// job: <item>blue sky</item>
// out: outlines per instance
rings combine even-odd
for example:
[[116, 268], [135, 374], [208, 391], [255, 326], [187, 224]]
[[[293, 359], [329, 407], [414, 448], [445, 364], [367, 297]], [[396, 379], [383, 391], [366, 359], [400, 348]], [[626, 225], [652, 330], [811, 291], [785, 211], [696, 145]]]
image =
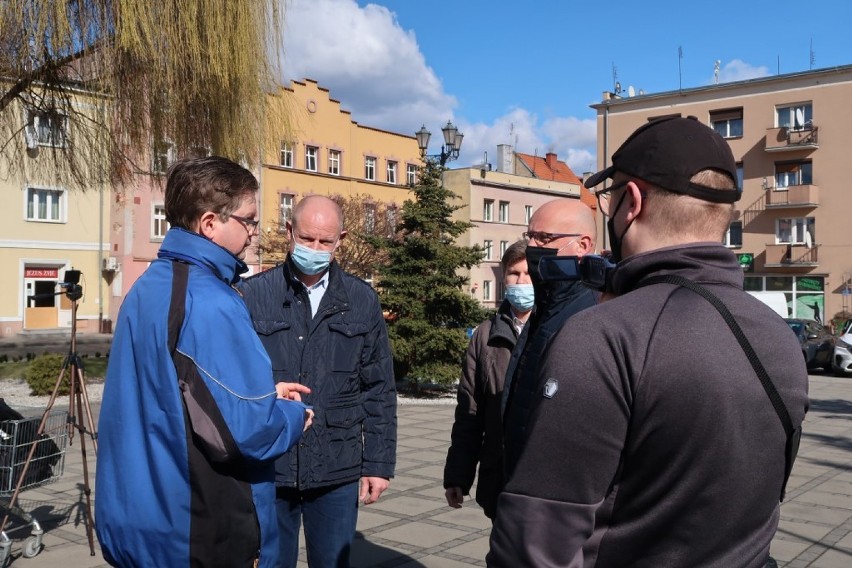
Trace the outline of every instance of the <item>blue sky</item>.
[[602, 92], [614, 88], [613, 67], [625, 94], [629, 86], [652, 93], [713, 84], [715, 62], [719, 60], [719, 82], [809, 70], [813, 51], [813, 69], [852, 64], [852, 1], [753, 0], [696, 2], [666, 0], [589, 2], [565, 0], [376, 0], [285, 0], [285, 40], [283, 62], [285, 79], [314, 78], [363, 124], [411, 134], [424, 123], [433, 133], [432, 151], [437, 151], [441, 127], [450, 118], [465, 135], [459, 166], [481, 162], [486, 151], [493, 161], [497, 144], [513, 143], [518, 151], [540, 155], [553, 150], [579, 174], [595, 169], [595, 113], [588, 105], [600, 101]]

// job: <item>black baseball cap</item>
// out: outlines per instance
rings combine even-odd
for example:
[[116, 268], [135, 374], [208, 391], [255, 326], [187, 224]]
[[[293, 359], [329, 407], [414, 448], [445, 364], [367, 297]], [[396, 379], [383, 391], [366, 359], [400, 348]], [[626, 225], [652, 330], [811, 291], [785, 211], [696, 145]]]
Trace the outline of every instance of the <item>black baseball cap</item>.
[[690, 182], [691, 177], [703, 170], [712, 169], [728, 175], [737, 186], [737, 168], [731, 149], [725, 140], [712, 129], [698, 121], [695, 116], [663, 118], [649, 122], [636, 130], [613, 154], [611, 166], [593, 175], [584, 182], [585, 187], [591, 188], [612, 177], [619, 171], [669, 191], [692, 196], [707, 201], [719, 203], [734, 203], [741, 198], [741, 189], [719, 190]]

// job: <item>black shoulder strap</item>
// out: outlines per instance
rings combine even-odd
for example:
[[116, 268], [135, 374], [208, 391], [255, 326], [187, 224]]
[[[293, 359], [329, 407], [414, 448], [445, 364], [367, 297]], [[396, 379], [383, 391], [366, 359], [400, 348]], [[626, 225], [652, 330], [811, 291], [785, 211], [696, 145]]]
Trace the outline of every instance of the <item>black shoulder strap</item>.
[[724, 303], [710, 291], [691, 280], [678, 275], [661, 275], [648, 278], [640, 282], [637, 288], [660, 283], [667, 283], [686, 288], [698, 294], [707, 300], [721, 315], [732, 332], [740, 345], [757, 375], [780, 420], [787, 438], [785, 477], [781, 498], [783, 502], [787, 482], [798, 450], [801, 428], [794, 428], [789, 412], [772, 381], [744, 333]]
[[174, 261], [172, 263], [173, 270], [172, 287], [172, 291], [168, 321], [168, 338], [170, 354], [174, 357], [176, 349], [179, 333], [185, 317], [185, 302], [188, 278], [188, 265], [182, 262]]

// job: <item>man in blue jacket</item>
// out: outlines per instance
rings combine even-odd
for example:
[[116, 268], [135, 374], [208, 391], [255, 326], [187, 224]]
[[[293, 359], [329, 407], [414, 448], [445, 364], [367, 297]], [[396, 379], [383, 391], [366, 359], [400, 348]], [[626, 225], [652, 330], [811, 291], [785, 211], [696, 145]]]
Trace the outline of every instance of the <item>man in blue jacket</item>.
[[97, 533], [106, 561], [121, 567], [251, 566], [274, 567], [278, 549], [274, 507], [273, 460], [291, 448], [313, 416], [298, 399], [309, 390], [299, 385], [273, 383], [270, 361], [252, 329], [248, 311], [233, 285], [247, 268], [241, 259], [257, 229], [256, 180], [248, 170], [225, 158], [213, 157], [178, 161], [169, 170], [165, 194], [165, 215], [171, 225], [156, 259], [134, 285], [121, 307], [113, 341], [99, 423], [96, 513]]
[[304, 400], [316, 410], [316, 423], [297, 446], [276, 462], [276, 474], [278, 519], [281, 532], [281, 567], [296, 566], [300, 525], [303, 518], [308, 560], [310, 567], [348, 567], [349, 551], [356, 527], [358, 501], [368, 504], [375, 502], [387, 487], [394, 471], [396, 446], [396, 393], [387, 331], [377, 295], [367, 283], [342, 271], [332, 257], [344, 233], [342, 212], [334, 200], [314, 194], [297, 202], [287, 226], [290, 238], [288, 259], [284, 264], [244, 281], [240, 286], [257, 331], [272, 360], [274, 380], [298, 382], [312, 389]]

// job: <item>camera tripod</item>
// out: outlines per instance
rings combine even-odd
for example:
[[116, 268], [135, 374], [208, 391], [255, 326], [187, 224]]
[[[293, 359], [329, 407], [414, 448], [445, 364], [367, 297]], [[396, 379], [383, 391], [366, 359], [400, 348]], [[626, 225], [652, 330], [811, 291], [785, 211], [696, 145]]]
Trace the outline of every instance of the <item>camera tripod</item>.
[[0, 525], [0, 533], [6, 528], [12, 510], [17, 500], [39, 441], [45, 430], [45, 426], [64, 379], [68, 378], [70, 385], [68, 418], [66, 427], [69, 441], [73, 442], [74, 431], [80, 432], [80, 447], [82, 458], [84, 490], [86, 501], [86, 531], [91, 555], [95, 556], [91, 494], [86, 444], [86, 435], [90, 436], [95, 454], [97, 453], [97, 437], [87, 392], [82, 363], [77, 353], [76, 346], [77, 303], [82, 296], [82, 286], [75, 284], [69, 284], [66, 291], [55, 294], [65, 294], [71, 301], [71, 340], [68, 354], [64, 362], [28, 453], [9, 503], [9, 508]]

